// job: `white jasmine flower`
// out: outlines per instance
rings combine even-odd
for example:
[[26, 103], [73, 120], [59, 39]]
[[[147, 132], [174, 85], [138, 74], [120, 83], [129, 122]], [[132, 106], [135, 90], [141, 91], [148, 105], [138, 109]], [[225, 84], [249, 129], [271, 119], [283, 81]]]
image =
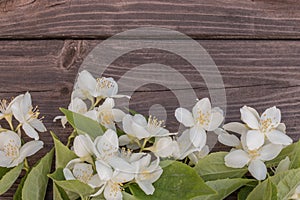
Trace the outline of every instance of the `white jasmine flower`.
[[266, 178], [267, 170], [266, 165], [265, 167], [264, 161], [268, 161], [273, 159], [276, 158], [282, 149], [282, 145], [274, 144], [270, 143], [258, 149], [254, 150], [243, 149], [233, 150], [225, 156], [225, 162], [226, 166], [234, 168], [242, 168], [246, 165], [248, 165], [248, 169], [252, 176], [258, 180], [263, 180]]
[[5, 131], [7, 132], [1, 132], [0, 135], [0, 166], [10, 168], [18, 165], [23, 162], [25, 158], [34, 154], [38, 151], [43, 147], [43, 142], [41, 141], [32, 141], [25, 143], [22, 147], [20, 137], [15, 132], [9, 131]]
[[84, 70], [80, 72], [75, 86], [75, 90], [72, 95], [72, 98], [78, 97], [84, 99], [89, 99], [93, 102], [95, 97], [96, 98], [101, 99], [109, 97], [116, 97], [114, 98], [122, 97], [126, 97], [123, 95], [117, 95], [118, 91], [118, 86], [116, 82], [115, 82], [113, 78], [106, 78], [104, 77], [95, 79], [88, 71]]
[[163, 172], [162, 168], [159, 165], [159, 158], [158, 158], [152, 162], [151, 161], [151, 157], [148, 153], [147, 155], [143, 157], [139, 160], [131, 164], [135, 166], [136, 170], [135, 177], [136, 182], [139, 186], [147, 195], [151, 195], [154, 193], [155, 189], [152, 183], [156, 182], [159, 179]]
[[296, 188], [294, 194], [288, 199], [296, 200], [300, 200], [300, 186], [299, 184]]
[[107, 161], [111, 159], [113, 157], [117, 156], [119, 148], [118, 136], [117, 135], [115, 131], [111, 129], [109, 129], [101, 136], [99, 136], [95, 139], [94, 144], [96, 148], [96, 151], [94, 152], [97, 158], [102, 160]]
[[63, 170], [63, 173], [66, 180], [78, 180], [82, 182], [91, 185], [89, 186], [94, 186], [95, 181], [96, 183], [96, 185], [100, 185], [99, 181], [98, 176], [97, 174], [94, 174], [94, 172], [92, 164], [85, 163], [83, 162], [79, 159], [72, 159]]
[[97, 160], [95, 164], [96, 164], [96, 169], [100, 180], [97, 185], [101, 184], [100, 188], [97, 193], [91, 196], [97, 196], [103, 193], [106, 200], [122, 200], [122, 184], [130, 181], [133, 180], [135, 174], [131, 173], [127, 173], [127, 171], [133, 170], [130, 168], [131, 169], [126, 169], [126, 165], [121, 167], [125, 170], [123, 171], [115, 170], [110, 166], [106, 163], [100, 160]]
[[256, 149], [262, 146], [265, 142], [265, 136], [271, 143], [275, 144], [288, 145], [292, 143], [292, 139], [285, 134], [285, 125], [280, 123], [281, 119], [281, 114], [280, 110], [275, 107], [268, 108], [260, 117], [256, 110], [250, 107], [245, 106], [240, 109], [242, 121], [246, 123], [250, 130], [247, 133], [246, 140], [246, 144], [249, 149], [252, 150]]
[[161, 137], [165, 136], [172, 135], [167, 129], [163, 128], [163, 121], [160, 121], [155, 117], [150, 116], [147, 123], [146, 118], [140, 114], [137, 114], [133, 116], [128, 114], [123, 118], [123, 130], [126, 132], [128, 136], [130, 136], [139, 140], [146, 138], [155, 137]]
[[19, 122], [25, 132], [30, 138], [34, 138], [36, 140], [40, 139], [37, 131], [41, 132], [45, 132], [47, 130], [46, 128], [40, 119], [38, 119], [39, 114], [40, 114], [38, 109], [37, 108], [33, 109], [32, 105], [31, 96], [28, 92], [24, 94], [26, 95], [22, 95], [12, 104], [11, 108], [14, 116]]
[[[78, 98], [73, 98], [75, 99], [72, 99], [68, 107], [68, 111], [69, 110], [76, 113], [82, 114], [86, 114], [88, 111], [87, 107], [85, 103], [82, 99]], [[62, 126], [65, 128], [65, 124], [67, 123], [67, 119], [66, 116], [59, 116], [55, 117], [53, 121], [55, 122], [60, 119], [61, 121]]]
[[189, 128], [191, 128], [190, 135], [190, 139], [194, 146], [203, 148], [205, 146], [207, 137], [206, 135], [206, 131], [213, 131], [220, 126], [224, 118], [223, 116], [223, 112], [220, 108], [216, 107], [212, 109], [211, 104], [208, 98], [204, 98], [197, 102], [195, 106], [193, 107], [192, 112], [192, 113], [186, 109], [184, 108], [177, 108], [175, 112], [175, 116], [177, 120], [185, 126]]
[[79, 135], [75, 137], [73, 145], [75, 154], [79, 157], [81, 158], [88, 157], [93, 155], [95, 151], [95, 146], [89, 135]]
[[111, 129], [116, 130], [115, 123], [113, 122], [121, 122], [123, 119], [125, 115], [125, 114], [122, 110], [114, 108], [115, 104], [114, 100], [111, 98], [106, 98], [106, 99], [101, 106], [98, 107], [97, 111], [98, 115], [98, 119], [101, 125], [102, 125], [107, 128]]

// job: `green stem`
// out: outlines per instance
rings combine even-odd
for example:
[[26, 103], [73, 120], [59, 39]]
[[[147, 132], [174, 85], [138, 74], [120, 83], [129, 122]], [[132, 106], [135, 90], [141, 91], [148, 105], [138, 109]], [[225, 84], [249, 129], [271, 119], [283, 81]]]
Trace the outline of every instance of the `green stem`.
[[68, 136], [68, 141], [66, 146], [69, 147], [70, 147], [72, 141], [76, 136], [77, 135], [75, 130], [73, 130], [73, 131], [69, 137]]
[[92, 101], [92, 104], [89, 110], [92, 110], [98, 105], [102, 98], [97, 98], [95, 102]]
[[141, 152], [146, 149], [145, 148], [145, 147], [149, 139], [147, 138], [145, 138], [142, 145], [140, 149], [140, 153]]
[[25, 171], [26, 169], [26, 172], [29, 172], [30, 168], [27, 160], [26, 158], [24, 161], [24, 167], [23, 167]]

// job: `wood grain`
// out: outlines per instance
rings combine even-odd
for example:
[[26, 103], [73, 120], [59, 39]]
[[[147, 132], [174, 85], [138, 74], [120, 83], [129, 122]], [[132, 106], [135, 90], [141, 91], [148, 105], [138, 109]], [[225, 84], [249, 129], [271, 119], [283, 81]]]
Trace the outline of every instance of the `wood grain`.
[[[300, 95], [300, 41], [269, 41], [237, 40], [197, 40], [201, 45], [208, 51], [220, 70], [225, 85], [228, 105], [227, 109], [226, 122], [239, 121], [239, 108], [245, 104], [257, 108], [260, 112], [269, 107], [276, 105], [282, 110], [283, 121], [287, 124], [287, 133], [295, 140], [299, 140]], [[33, 104], [39, 106], [41, 112], [45, 117], [44, 121], [49, 130], [53, 130], [65, 143], [71, 128], [62, 129], [59, 123], [52, 122], [53, 117], [60, 115], [58, 107], [67, 107], [75, 78], [78, 70], [83, 60], [94, 47], [102, 41], [98, 40], [65, 40], [9, 41], [1, 40], [0, 45], [0, 98], [10, 98], [26, 91], [30, 91], [33, 97]], [[117, 80], [126, 72], [136, 66], [147, 63], [155, 62], [171, 66], [187, 78], [199, 98], [208, 96], [208, 90], [200, 74], [185, 60], [169, 52], [151, 49], [143, 49], [126, 54], [115, 61], [105, 72], [105, 76], [112, 76]], [[168, 115], [167, 127], [173, 130], [179, 126], [173, 115], [174, 111], [178, 106], [178, 102], [173, 92], [169, 91], [166, 87], [153, 84], [148, 84], [139, 88], [134, 94], [130, 102], [130, 107], [144, 114], [148, 114], [148, 109], [154, 104], [160, 104], [164, 106]], [[45, 143], [45, 148], [29, 160], [31, 164], [45, 154], [53, 145], [49, 132], [41, 134], [41, 138]], [[10, 200], [16, 188], [16, 184], [12, 189], [0, 197], [0, 200]], [[224, 146], [217, 143], [213, 150], [225, 150]], [[187, 90], [184, 85], [179, 85], [177, 89], [182, 90]], [[47, 199], [52, 199], [51, 192], [47, 192]], [[146, 71], [155, 76], [157, 71]], [[195, 51], [188, 52], [196, 57]]]
[[216, 1], [198, 0], [175, 1], [169, 0], [156, 0], [152, 1], [142, 0], [104, 0], [100, 1], [94, 0], [0, 0], [0, 38], [68, 38], [96, 38], [101, 39], [106, 38], [120, 32], [130, 29], [145, 26], [155, 26], [173, 29], [182, 32], [196, 39], [213, 38], [229, 38], [233, 39], [242, 38], [289, 38], [300, 39], [300, 3], [296, 0], [288, 0], [284, 1], [278, 0], [269, 1], [263, 0], [248, 0], [244, 1], [234, 0], [220, 0]]

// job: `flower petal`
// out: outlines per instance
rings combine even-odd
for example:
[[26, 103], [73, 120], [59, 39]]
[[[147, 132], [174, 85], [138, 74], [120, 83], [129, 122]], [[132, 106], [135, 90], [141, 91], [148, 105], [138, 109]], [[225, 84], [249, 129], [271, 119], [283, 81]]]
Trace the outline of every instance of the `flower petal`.
[[[6, 156], [6, 153], [2, 151], [0, 151], [0, 159], [1, 157], [0, 162], [0, 167], [4, 167], [8, 168], [11, 164], [13, 160], [13, 158]], [[13, 167], [12, 165], [11, 167]]]
[[265, 165], [261, 160], [257, 159], [251, 161], [249, 167], [248, 165], [248, 169], [251, 174], [255, 179], [260, 180], [264, 180], [266, 178], [267, 170], [266, 166]]
[[146, 119], [143, 115], [139, 114], [135, 114], [133, 117], [133, 122], [140, 125], [140, 126], [145, 127], [146, 127], [148, 123]]
[[44, 132], [47, 131], [47, 130], [43, 123], [38, 119], [33, 119], [29, 121], [29, 124], [33, 127], [40, 132]]
[[98, 160], [95, 162], [96, 168], [96, 170], [99, 176], [102, 181], [107, 181], [111, 179], [113, 174], [113, 170], [112, 169], [109, 165], [104, 162], [100, 160]]
[[104, 185], [105, 183], [105, 182], [100, 180], [100, 178], [98, 174], [94, 174], [96, 175], [93, 175], [91, 179], [88, 181], [88, 185], [92, 187], [93, 188], [98, 188]]
[[250, 157], [249, 156], [245, 151], [241, 150], [236, 150], [229, 152], [225, 157], [225, 165], [229, 167], [236, 168], [242, 168], [250, 161]]
[[20, 157], [25, 157], [23, 158], [30, 156], [34, 154], [41, 149], [42, 149], [44, 144], [43, 141], [32, 141], [25, 143], [20, 149]]
[[128, 134], [133, 135], [132, 122], [133, 124], [133, 116], [128, 114], [126, 115], [125, 115], [122, 121], [123, 127], [124, 132]]
[[238, 137], [232, 134], [224, 133], [220, 133], [222, 134], [218, 135], [218, 141], [223, 144], [227, 146], [234, 147], [236, 147], [240, 145], [241, 143]]
[[270, 142], [274, 144], [289, 145], [293, 142], [291, 138], [287, 135], [283, 133], [280, 131], [276, 130], [272, 130], [272, 131], [266, 134], [267, 137]]
[[76, 179], [72, 173], [70, 169], [66, 168], [64, 168], [63, 171], [64, 176], [66, 180], [76, 180]]
[[264, 134], [257, 130], [249, 130], [246, 135], [246, 144], [249, 150], [254, 150], [260, 148], [264, 143], [264, 136], [265, 138]]
[[114, 118], [114, 121], [117, 122], [121, 122], [125, 116], [126, 115], [122, 110], [118, 109], [112, 109], [112, 114]]
[[80, 72], [77, 79], [77, 85], [81, 90], [88, 91], [91, 95], [92, 93], [93, 92], [94, 92], [97, 83], [95, 78], [86, 70], [84, 70]]
[[223, 127], [225, 130], [240, 134], [246, 134], [248, 130], [246, 126], [244, 124], [237, 122], [230, 122], [232, 123], [225, 124]]
[[24, 123], [22, 126], [22, 127], [26, 134], [27, 135], [31, 138], [34, 138], [36, 140], [40, 139], [39, 138], [38, 132], [31, 126], [27, 123]]
[[138, 138], [139, 139], [141, 139], [146, 138], [150, 136], [150, 133], [145, 129], [146, 127], [140, 125], [140, 124], [133, 122], [132, 124], [132, 128], [134, 136]]
[[250, 128], [255, 129], [259, 129], [259, 121], [260, 119], [258, 114], [256, 110], [250, 107], [246, 106], [244, 106], [244, 107], [240, 109], [241, 115], [241, 120], [247, 124]]
[[220, 126], [224, 119], [223, 112], [220, 108], [216, 107], [217, 108], [213, 108], [211, 114], [209, 125], [207, 129], [208, 131], [212, 131], [216, 129]]
[[107, 108], [112, 109], [115, 105], [114, 99], [112, 98], [106, 98], [104, 102], [103, 103], [99, 108], [104, 107], [107, 109]]
[[271, 122], [270, 126], [277, 127], [279, 124], [281, 120], [281, 113], [279, 109], [274, 106], [275, 107], [268, 108], [263, 114], [262, 113], [261, 120], [265, 121], [264, 120], [270, 119], [271, 121]]
[[163, 158], [171, 156], [173, 153], [172, 144], [173, 146], [173, 141], [171, 137], [165, 137], [161, 138], [157, 138], [154, 145], [150, 148], [152, 152], [156, 154], [158, 156]]
[[195, 147], [201, 149], [205, 146], [207, 139], [206, 131], [201, 127], [199, 126], [195, 126], [190, 129], [190, 140]]
[[145, 181], [137, 181], [137, 183], [141, 189], [146, 193], [144, 194], [151, 195], [154, 193], [155, 189], [153, 185], [152, 184], [152, 183]]
[[268, 144], [264, 146], [260, 149], [260, 156], [259, 158], [264, 161], [268, 161], [273, 159], [277, 157], [281, 151], [283, 147], [281, 146], [283, 145], [278, 145], [270, 143], [271, 144]]
[[75, 154], [79, 157], [85, 157], [91, 155], [92, 155], [95, 150], [93, 149], [94, 145], [91, 139], [88, 135], [79, 135], [75, 137], [73, 145], [74, 146], [74, 150]]
[[184, 108], [177, 108], [175, 111], [175, 116], [178, 122], [182, 123], [183, 125], [187, 127], [191, 127], [194, 126], [194, 119], [191, 112]]

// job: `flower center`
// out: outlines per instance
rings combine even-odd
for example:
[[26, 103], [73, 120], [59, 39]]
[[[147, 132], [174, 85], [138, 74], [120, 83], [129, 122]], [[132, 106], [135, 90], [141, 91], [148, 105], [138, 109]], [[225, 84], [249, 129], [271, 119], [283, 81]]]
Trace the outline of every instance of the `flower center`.
[[256, 150], [249, 150], [248, 152], [252, 160], [253, 159], [254, 159], [260, 155], [258, 151]]
[[113, 182], [111, 180], [110, 185], [110, 196], [112, 196], [116, 198], [119, 191], [121, 190], [120, 185], [119, 183]]
[[158, 118], [154, 116], [152, 116], [150, 115], [148, 119], [148, 128], [151, 129], [155, 129], [159, 127], [163, 127], [164, 121], [165, 120], [158, 120]]
[[34, 109], [32, 107], [28, 113], [27, 119], [29, 120], [30, 119], [37, 119], [40, 114], [38, 107], [37, 105]]
[[106, 88], [110, 88], [114, 86], [114, 84], [110, 81], [106, 79], [103, 77], [102, 78], [98, 78], [96, 79], [97, 83], [97, 88], [102, 89]]
[[11, 158], [14, 159], [18, 157], [19, 153], [19, 149], [17, 145], [16, 145], [14, 140], [10, 139], [8, 143], [4, 145], [4, 151], [6, 156]]
[[260, 125], [261, 123], [260, 129], [263, 133], [268, 132], [271, 126], [272, 129], [274, 127], [270, 124], [272, 124], [272, 120], [269, 118], [268, 118], [264, 120], [260, 120]]
[[205, 113], [203, 113], [200, 109], [198, 112], [198, 118], [196, 119], [197, 121], [200, 125], [204, 125], [208, 126], [210, 121], [210, 114], [209, 112]]
[[100, 120], [102, 123], [103, 124], [112, 124], [114, 119], [114, 118], [111, 112], [105, 111], [101, 112], [100, 112], [99, 116]]

